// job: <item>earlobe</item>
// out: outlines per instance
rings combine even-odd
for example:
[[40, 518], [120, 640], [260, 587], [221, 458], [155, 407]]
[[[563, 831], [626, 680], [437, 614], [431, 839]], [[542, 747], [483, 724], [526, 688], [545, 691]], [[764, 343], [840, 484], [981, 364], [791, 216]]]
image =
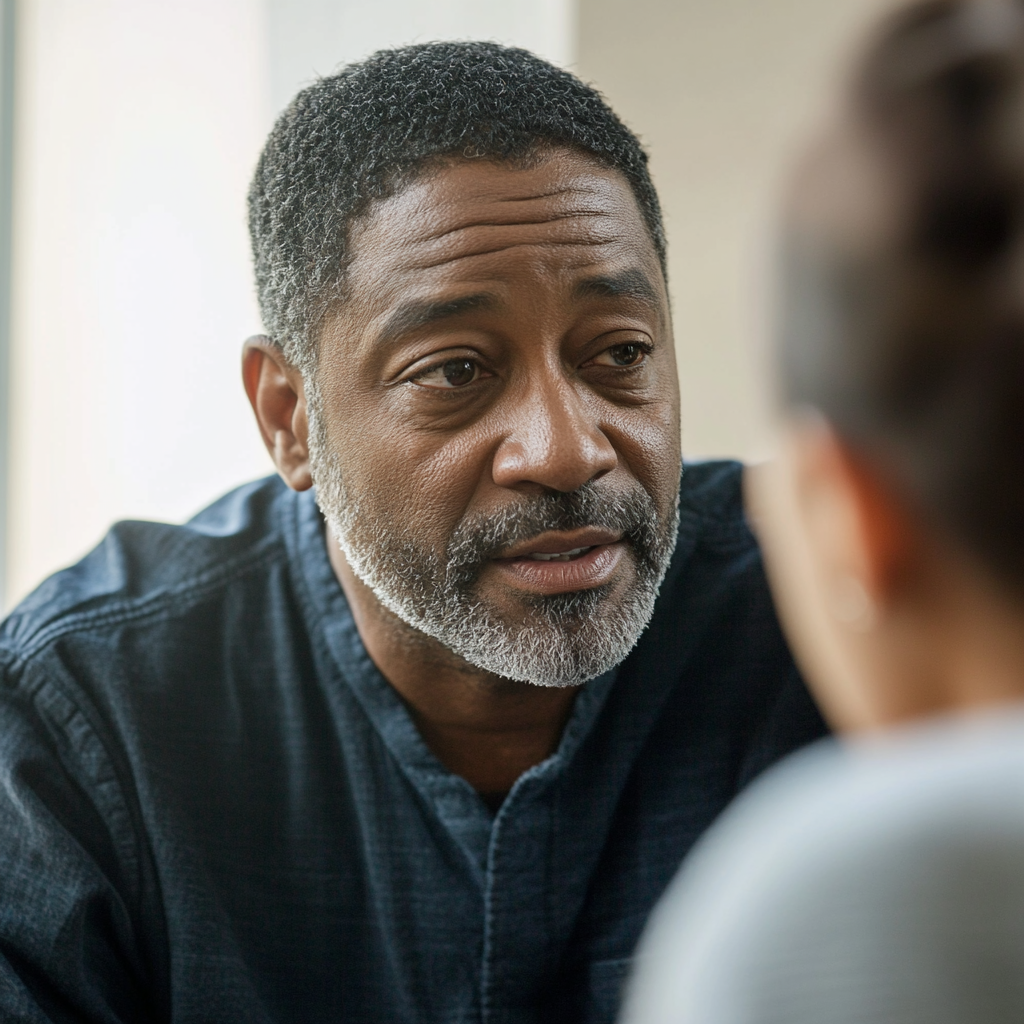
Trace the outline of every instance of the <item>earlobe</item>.
[[265, 445], [279, 473], [289, 487], [297, 491], [308, 490], [312, 485], [308, 447], [308, 422], [304, 386], [300, 372], [287, 361], [282, 350], [264, 336], [253, 336], [246, 341], [243, 348], [242, 367], [243, 382]]
[[862, 552], [863, 574], [858, 576], [865, 594], [866, 611], [857, 618], [861, 623], [871, 616], [868, 611], [890, 600], [901, 586], [913, 557], [914, 533], [904, 509], [891, 491], [864, 459], [841, 442], [836, 441], [839, 458], [855, 512], [858, 546]]
[[888, 603], [901, 583], [913, 539], [904, 512], [873, 468], [823, 421], [801, 423], [793, 432], [803, 476], [803, 504], [819, 560], [826, 574], [827, 599], [836, 620], [861, 632], [872, 627], [880, 608]]
[[869, 632], [877, 621], [877, 609], [867, 589], [861, 580], [853, 575], [842, 574], [833, 579], [829, 596], [830, 612], [837, 621], [858, 632]]

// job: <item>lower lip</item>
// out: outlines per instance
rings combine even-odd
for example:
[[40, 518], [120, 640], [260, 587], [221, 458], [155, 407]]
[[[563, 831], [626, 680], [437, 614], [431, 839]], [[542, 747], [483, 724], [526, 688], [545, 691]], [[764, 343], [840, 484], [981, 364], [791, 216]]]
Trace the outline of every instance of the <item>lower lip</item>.
[[525, 558], [497, 560], [491, 563], [507, 581], [518, 588], [541, 594], [554, 594], [595, 588], [610, 582], [615, 573], [624, 554], [626, 545], [623, 540], [612, 544], [599, 545], [575, 559], [568, 561], [548, 561]]

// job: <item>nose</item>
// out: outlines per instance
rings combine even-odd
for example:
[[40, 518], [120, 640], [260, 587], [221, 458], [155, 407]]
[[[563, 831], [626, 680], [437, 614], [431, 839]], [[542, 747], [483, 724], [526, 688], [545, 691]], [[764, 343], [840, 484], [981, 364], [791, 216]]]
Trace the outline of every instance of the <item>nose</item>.
[[510, 489], [570, 492], [614, 469], [618, 460], [616, 450], [602, 429], [594, 412], [566, 379], [562, 378], [540, 383], [532, 388], [514, 408], [511, 426], [495, 453], [491, 475], [496, 485]]

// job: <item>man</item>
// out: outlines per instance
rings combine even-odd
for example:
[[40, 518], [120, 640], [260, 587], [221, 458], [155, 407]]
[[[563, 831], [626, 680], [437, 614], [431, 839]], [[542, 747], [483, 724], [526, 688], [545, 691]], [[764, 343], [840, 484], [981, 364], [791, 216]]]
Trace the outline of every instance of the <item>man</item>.
[[633, 946], [649, 910], [692, 843], [749, 777], [823, 729], [783, 644], [739, 502], [736, 465], [708, 464], [680, 471], [678, 399], [659, 207], [640, 145], [591, 88], [527, 53], [489, 44], [443, 44], [385, 52], [305, 89], [273, 129], [249, 196], [257, 281], [268, 337], [249, 340], [244, 353], [244, 383], [280, 476], [233, 492], [184, 527], [122, 523], [85, 561], [48, 581], [6, 621], [0, 734], [0, 1016], [21, 1021], [611, 1021]]

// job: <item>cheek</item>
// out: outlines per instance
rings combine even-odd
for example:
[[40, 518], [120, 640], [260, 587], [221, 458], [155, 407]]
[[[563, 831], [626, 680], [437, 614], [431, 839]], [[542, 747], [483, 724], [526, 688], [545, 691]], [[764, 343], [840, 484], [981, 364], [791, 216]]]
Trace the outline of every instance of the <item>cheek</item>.
[[651, 404], [635, 409], [615, 409], [604, 416], [604, 430], [628, 470], [657, 501], [662, 508], [667, 508], [675, 498], [681, 470], [680, 428], [677, 403], [666, 401]]
[[338, 456], [348, 490], [368, 512], [394, 525], [398, 533], [415, 538], [441, 551], [470, 504], [482, 477], [488, 472], [490, 451], [485, 443], [478, 443], [471, 432], [455, 434], [417, 429], [404, 420], [352, 395], [331, 404], [335, 414], [326, 416], [329, 442]]

